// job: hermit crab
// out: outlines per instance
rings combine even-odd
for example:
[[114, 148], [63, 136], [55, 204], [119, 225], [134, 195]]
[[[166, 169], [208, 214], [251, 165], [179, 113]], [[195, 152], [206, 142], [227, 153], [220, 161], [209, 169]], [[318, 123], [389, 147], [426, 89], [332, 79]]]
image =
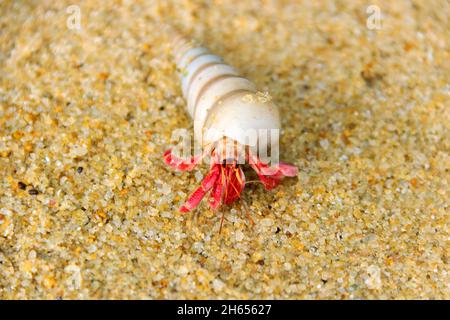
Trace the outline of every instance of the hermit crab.
[[278, 134], [280, 127], [279, 111], [268, 95], [258, 92], [254, 84], [240, 75], [236, 69], [224, 63], [222, 59], [205, 48], [197, 45], [177, 32], [171, 32], [171, 49], [182, 84], [182, 92], [187, 102], [187, 109], [194, 122], [194, 136], [201, 146], [201, 151], [187, 158], [176, 155], [172, 148], [164, 152], [164, 160], [171, 168], [190, 171], [206, 157], [210, 157], [210, 170], [199, 186], [180, 209], [181, 212], [188, 212], [197, 207], [206, 194], [210, 193], [209, 205], [214, 211], [222, 204], [227, 205], [239, 199], [246, 184], [244, 173], [242, 169], [243, 164], [248, 164], [257, 174], [267, 190], [275, 188], [283, 177], [292, 177], [297, 175], [297, 167], [276, 161], [267, 162], [267, 152], [261, 152], [270, 150], [273, 155], [278, 148]]

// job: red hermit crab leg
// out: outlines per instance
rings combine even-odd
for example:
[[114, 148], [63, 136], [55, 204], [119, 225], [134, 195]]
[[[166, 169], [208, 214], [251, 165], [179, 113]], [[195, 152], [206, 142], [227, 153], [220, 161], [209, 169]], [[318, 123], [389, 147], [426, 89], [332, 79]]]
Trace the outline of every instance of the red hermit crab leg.
[[209, 173], [203, 180], [199, 188], [194, 191], [194, 192], [180, 209], [181, 212], [188, 212], [197, 207], [200, 202], [208, 191], [213, 187], [218, 178], [220, 171], [220, 165], [213, 165]]
[[197, 164], [201, 162], [205, 155], [205, 153], [200, 154], [187, 159], [183, 159], [178, 157], [173, 154], [172, 149], [168, 149], [163, 155], [163, 157], [167, 165], [174, 169], [185, 171], [191, 171]]
[[279, 163], [275, 165], [271, 166], [264, 163], [256, 156], [249, 152], [249, 161], [250, 165], [256, 172], [267, 190], [270, 190], [276, 187], [284, 176], [291, 177], [298, 175], [298, 171], [296, 167], [292, 165], [284, 163]]

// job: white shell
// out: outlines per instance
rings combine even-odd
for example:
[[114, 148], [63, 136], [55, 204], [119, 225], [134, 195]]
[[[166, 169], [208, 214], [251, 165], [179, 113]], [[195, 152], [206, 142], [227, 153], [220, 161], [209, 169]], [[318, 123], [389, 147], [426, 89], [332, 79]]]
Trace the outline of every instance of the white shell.
[[[223, 63], [221, 58], [212, 54], [205, 48], [196, 46], [180, 36], [176, 36], [172, 43], [174, 56], [180, 73], [183, 94], [187, 101], [188, 111], [194, 121], [194, 130], [195, 138], [201, 141], [203, 145], [207, 145], [226, 137], [233, 139], [243, 145], [249, 145], [249, 132], [256, 132], [261, 129], [280, 129], [279, 111], [276, 105], [258, 93], [254, 84], [248, 80], [240, 76], [237, 70]], [[272, 141], [273, 148], [276, 141]]]
[[188, 94], [187, 90], [189, 85], [191, 81], [196, 79], [198, 72], [201, 72], [203, 68], [207, 67], [207, 66], [216, 64], [222, 62], [221, 58], [215, 55], [209, 54], [203, 55], [198, 57], [189, 63], [185, 68], [180, 70], [182, 73], [181, 77], [182, 81], [182, 87], [183, 95], [186, 97]]
[[186, 68], [186, 67], [192, 60], [201, 55], [209, 52], [207, 48], [201, 47], [197, 47], [187, 52], [182, 56], [178, 65], [179, 68], [182, 69]]

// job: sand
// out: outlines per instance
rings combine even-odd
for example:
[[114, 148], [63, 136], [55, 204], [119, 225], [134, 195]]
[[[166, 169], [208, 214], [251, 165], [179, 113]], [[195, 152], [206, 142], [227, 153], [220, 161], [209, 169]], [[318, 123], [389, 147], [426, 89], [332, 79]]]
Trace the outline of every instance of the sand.
[[[169, 298], [310, 299], [449, 299], [449, 219], [450, 81], [449, 25], [450, 7], [448, 1], [216, 1], [93, 1], [66, 1], [2, 1], [0, 9], [0, 299], [160, 299]], [[177, 210], [208, 169], [206, 164], [191, 172], [174, 172], [162, 162], [162, 153], [170, 146], [173, 129], [192, 129], [161, 23], [170, 23], [220, 55], [270, 95], [280, 107], [282, 119], [281, 159], [299, 166], [299, 177], [287, 179], [274, 191], [267, 191], [258, 183], [247, 184], [241, 200], [214, 213], [203, 203], [195, 213], [181, 214]], [[375, 4], [383, 15], [378, 25], [371, 14]], [[226, 218], [222, 232], [218, 233], [222, 212]], [[76, 28], [77, 7], [81, 13], [80, 28]]]

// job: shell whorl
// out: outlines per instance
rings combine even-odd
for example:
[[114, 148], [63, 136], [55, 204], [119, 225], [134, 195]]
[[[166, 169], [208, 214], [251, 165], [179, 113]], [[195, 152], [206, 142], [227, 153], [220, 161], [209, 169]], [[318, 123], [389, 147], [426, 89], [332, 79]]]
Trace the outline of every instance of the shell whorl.
[[242, 77], [236, 69], [224, 63], [222, 59], [205, 48], [198, 45], [176, 33], [171, 40], [172, 51], [182, 84], [183, 95], [187, 102], [187, 109], [194, 122], [194, 136], [205, 144], [213, 142], [221, 137], [210, 136], [205, 139], [204, 132], [209, 129], [220, 131], [222, 136], [227, 136], [245, 145], [245, 138], [240, 131], [250, 129], [280, 129], [278, 109], [271, 101], [264, 101], [252, 100], [251, 97], [257, 97], [257, 88], [252, 82]]

